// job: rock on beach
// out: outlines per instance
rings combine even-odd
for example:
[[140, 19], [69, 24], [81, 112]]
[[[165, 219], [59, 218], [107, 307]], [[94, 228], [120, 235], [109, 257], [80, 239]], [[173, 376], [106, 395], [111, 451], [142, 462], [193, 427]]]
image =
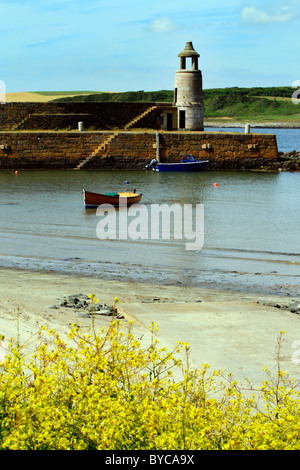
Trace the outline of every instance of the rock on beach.
[[50, 308], [58, 309], [61, 308], [69, 308], [82, 311], [86, 315], [90, 316], [93, 314], [99, 315], [114, 316], [118, 319], [125, 318], [119, 312], [118, 314], [116, 307], [109, 306], [104, 303], [100, 303], [92, 304], [89, 296], [82, 294], [76, 294], [72, 295], [66, 296], [59, 300], [57, 304], [50, 306]]

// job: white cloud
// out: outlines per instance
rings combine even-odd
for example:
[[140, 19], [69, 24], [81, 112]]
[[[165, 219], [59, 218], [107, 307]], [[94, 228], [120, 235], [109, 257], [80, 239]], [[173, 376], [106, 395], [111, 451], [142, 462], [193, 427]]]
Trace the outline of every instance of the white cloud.
[[170, 18], [166, 17], [161, 17], [163, 18], [157, 18], [152, 21], [150, 25], [150, 30], [154, 32], [163, 33], [167, 33], [175, 31], [178, 27], [177, 26]]
[[265, 23], [280, 22], [282, 23], [291, 21], [295, 17], [295, 12], [290, 8], [288, 6], [284, 7], [283, 6], [272, 12], [265, 11], [254, 6], [244, 6], [241, 14], [244, 21], [259, 23]]

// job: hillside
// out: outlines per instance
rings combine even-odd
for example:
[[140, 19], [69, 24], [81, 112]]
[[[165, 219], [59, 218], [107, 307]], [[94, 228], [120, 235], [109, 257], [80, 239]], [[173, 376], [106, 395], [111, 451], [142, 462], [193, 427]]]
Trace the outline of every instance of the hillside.
[[7, 103], [14, 102], [46, 102], [51, 101], [58, 98], [73, 97], [77, 95], [82, 95], [87, 94], [89, 95], [95, 93], [94, 91], [52, 91], [44, 91], [46, 92], [39, 91], [34, 92], [23, 92], [5, 93], [5, 99]]
[[[206, 89], [203, 91], [205, 111], [205, 122], [208, 124], [212, 122], [225, 122], [228, 124], [237, 122], [264, 123], [289, 123], [292, 125], [300, 124], [300, 106], [293, 104], [291, 98], [295, 90], [291, 87], [264, 87], [242, 88], [236, 87], [219, 89]], [[47, 91], [15, 93], [6, 93], [6, 102], [47, 102], [51, 101], [60, 102], [165, 102], [173, 103], [174, 93], [172, 90], [146, 91], [141, 90], [139, 91], [116, 92], [74, 91]]]
[[233, 121], [266, 122], [288, 122], [295, 123], [300, 121], [300, 107], [296, 105], [292, 102], [292, 95], [295, 90], [290, 87], [271, 87], [263, 88], [236, 88], [214, 89], [204, 91], [205, 118], [209, 120], [212, 119], [222, 119], [226, 118]]
[[[300, 106], [293, 104], [291, 99], [292, 95], [295, 90], [291, 87], [260, 87], [246, 88], [232, 87], [234, 88], [214, 89], [207, 89], [203, 91], [206, 121], [225, 119], [228, 121], [271, 122], [288, 122], [295, 123], [300, 121]], [[128, 101], [147, 102], [173, 102], [174, 92], [169, 90], [152, 91], [146, 92], [142, 90], [140, 91], [116, 92], [103, 92], [79, 94], [75, 96], [61, 97], [53, 101], [93, 102], [98, 101], [106, 102], [111, 101], [124, 102]]]

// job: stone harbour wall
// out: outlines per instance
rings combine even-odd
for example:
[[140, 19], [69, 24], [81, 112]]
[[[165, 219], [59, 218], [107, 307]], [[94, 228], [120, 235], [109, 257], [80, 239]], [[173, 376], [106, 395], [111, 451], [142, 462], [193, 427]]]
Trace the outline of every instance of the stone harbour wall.
[[[75, 169], [80, 165], [80, 169], [141, 169], [157, 156], [156, 147], [156, 131], [143, 132], [119, 130], [121, 131], [98, 131], [90, 132], [68, 131], [40, 131], [0, 132], [0, 169], [55, 168]], [[210, 161], [206, 169], [258, 169], [264, 167], [275, 170], [279, 168], [278, 149], [275, 135], [261, 134], [247, 134], [228, 132], [174, 132], [159, 131], [159, 157], [161, 161], [180, 161], [186, 154], [193, 154], [195, 158]]]
[[7, 169], [15, 168], [19, 169], [34, 168], [39, 169], [50, 168], [74, 168], [82, 159], [86, 158], [101, 144], [105, 137], [105, 133], [95, 134], [91, 133], [67, 132], [0, 132], [0, 169]]
[[[109, 130], [115, 128], [122, 128], [132, 120], [148, 109], [154, 106], [156, 103], [124, 102], [49, 102], [44, 103], [24, 102], [13, 102], [0, 105], [0, 130], [56, 130], [60, 129], [78, 130], [78, 122], [83, 122], [85, 129], [91, 128], [102, 130]], [[159, 128], [159, 117], [164, 105], [160, 105], [160, 109], [150, 115], [146, 121], [140, 124], [147, 124], [147, 127]]]
[[179, 160], [187, 154], [192, 154], [197, 158], [204, 160], [208, 160], [210, 169], [231, 168], [249, 168], [256, 167], [265, 162], [278, 158], [278, 153], [276, 136], [272, 135], [235, 133], [229, 132], [214, 132], [182, 133], [181, 132], [168, 134], [165, 140], [163, 134], [161, 138], [161, 149], [162, 159], [168, 161]]

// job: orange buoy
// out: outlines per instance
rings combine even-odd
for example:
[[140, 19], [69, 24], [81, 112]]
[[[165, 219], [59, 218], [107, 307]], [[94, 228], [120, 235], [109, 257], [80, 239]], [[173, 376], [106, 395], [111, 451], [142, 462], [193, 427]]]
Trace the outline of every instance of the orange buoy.
[[17, 169], [15, 172], [16, 176], [18, 173]]
[[218, 185], [218, 183], [214, 183], [214, 186], [217, 187]]

